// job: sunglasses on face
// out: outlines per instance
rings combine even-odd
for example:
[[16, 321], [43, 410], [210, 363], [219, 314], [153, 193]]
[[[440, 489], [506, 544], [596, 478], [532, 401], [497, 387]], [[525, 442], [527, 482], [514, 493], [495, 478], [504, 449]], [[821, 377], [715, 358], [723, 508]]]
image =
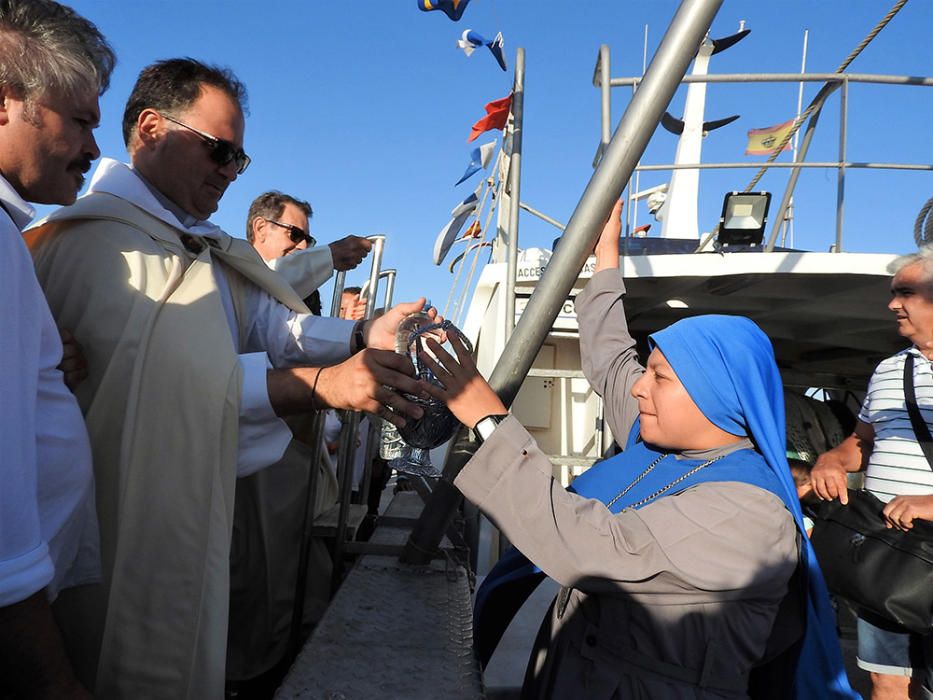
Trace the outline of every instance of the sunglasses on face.
[[225, 166], [234, 161], [237, 174], [242, 174], [250, 164], [251, 159], [243, 150], [227, 140], [220, 139], [187, 124], [166, 114], [160, 115], [171, 122], [191, 131], [201, 138], [208, 149], [211, 160], [219, 166]]
[[265, 221], [274, 225], [287, 229], [290, 240], [297, 245], [305, 240], [309, 248], [316, 246], [316, 239], [298, 226], [287, 224], [271, 219], [263, 217]]

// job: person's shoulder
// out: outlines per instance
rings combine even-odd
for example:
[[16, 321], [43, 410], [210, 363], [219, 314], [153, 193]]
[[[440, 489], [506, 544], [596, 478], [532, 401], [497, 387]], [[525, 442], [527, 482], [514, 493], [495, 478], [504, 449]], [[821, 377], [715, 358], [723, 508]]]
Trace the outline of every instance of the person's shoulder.
[[875, 374], [879, 374], [896, 369], [903, 369], [905, 359], [912, 348], [908, 347], [882, 360], [876, 367]]
[[[133, 216], [119, 216], [113, 202], [102, 200], [92, 195], [80, 199], [73, 205], [59, 209], [24, 232], [23, 237], [34, 259], [49, 264], [60, 261], [67, 265], [75, 264], [80, 260], [96, 259], [98, 263], [105, 259], [122, 260], [128, 252], [158, 253], [161, 249], [145, 230], [149, 219], [139, 217], [137, 212], [125, 208], [134, 206], [128, 203], [121, 203], [117, 205], [124, 214], [128, 213]], [[108, 200], [117, 198], [106, 195]]]

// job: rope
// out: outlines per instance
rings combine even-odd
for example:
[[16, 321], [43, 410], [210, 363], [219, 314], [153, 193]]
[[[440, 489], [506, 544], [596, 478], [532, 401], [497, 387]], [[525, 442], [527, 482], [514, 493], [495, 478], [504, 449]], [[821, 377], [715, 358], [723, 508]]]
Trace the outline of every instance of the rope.
[[[473, 222], [478, 222], [481, 215], [486, 204], [487, 199], [491, 186], [489, 178], [484, 178], [483, 190], [479, 205], [471, 216], [466, 220], [470, 223], [465, 226], [468, 231]], [[463, 267], [462, 263], [456, 274], [450, 290], [442, 314], [445, 318], [448, 316], [447, 311], [450, 306], [459, 277]]]
[[933, 243], [933, 196], [922, 206], [915, 223], [914, 228], [914, 236], [918, 248]]
[[[465, 301], [467, 292], [471, 288], [478, 260], [482, 250], [482, 246], [477, 246], [464, 287], [451, 315], [455, 318], [458, 325], [462, 325], [464, 319], [463, 315], [466, 311]], [[487, 213], [485, 224], [482, 229], [480, 243], [485, 242], [488, 229], [493, 216], [501, 202], [501, 193], [504, 186], [503, 180], [499, 179], [496, 189], [493, 192], [494, 205], [491, 205]], [[465, 265], [467, 255], [464, 255], [463, 261]]]
[[[750, 192], [755, 187], [768, 169], [768, 165], [774, 162], [802, 125], [810, 116], [814, 112], [821, 108], [827, 97], [839, 86], [838, 82], [825, 83], [807, 108], [795, 121], [792, 127], [772, 153], [762, 167], [743, 191]], [[854, 60], [864, 49], [890, 21], [905, 4], [909, 0], [898, 0], [892, 8], [846, 58], [834, 73], [842, 74]]]

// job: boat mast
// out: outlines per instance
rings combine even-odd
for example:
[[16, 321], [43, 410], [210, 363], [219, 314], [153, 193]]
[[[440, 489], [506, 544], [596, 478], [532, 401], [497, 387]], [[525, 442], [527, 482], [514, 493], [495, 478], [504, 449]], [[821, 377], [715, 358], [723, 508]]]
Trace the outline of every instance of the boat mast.
[[[507, 406], [511, 405], [578, 276], [616, 200], [620, 197], [662, 116], [721, 5], [723, 0], [683, 0], [660, 44], [640, 88], [633, 97], [567, 225], [561, 241], [508, 341], [490, 378], [490, 384]], [[402, 559], [411, 563], [424, 562], [438, 546], [461, 500], [461, 496], [451, 483], [476, 450], [476, 444], [465, 440], [466, 432], [461, 430], [461, 437], [448, 452], [444, 473], [414, 528]]]

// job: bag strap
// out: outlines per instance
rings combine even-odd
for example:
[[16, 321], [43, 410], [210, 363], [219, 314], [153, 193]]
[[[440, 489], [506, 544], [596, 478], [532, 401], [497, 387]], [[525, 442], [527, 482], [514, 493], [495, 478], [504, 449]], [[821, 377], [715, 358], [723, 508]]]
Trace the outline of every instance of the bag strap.
[[933, 440], [926, 422], [921, 415], [915, 394], [913, 376], [914, 358], [912, 353], [908, 352], [905, 359], [904, 368], [904, 387], [907, 409], [912, 427], [930, 468], [933, 469]]

